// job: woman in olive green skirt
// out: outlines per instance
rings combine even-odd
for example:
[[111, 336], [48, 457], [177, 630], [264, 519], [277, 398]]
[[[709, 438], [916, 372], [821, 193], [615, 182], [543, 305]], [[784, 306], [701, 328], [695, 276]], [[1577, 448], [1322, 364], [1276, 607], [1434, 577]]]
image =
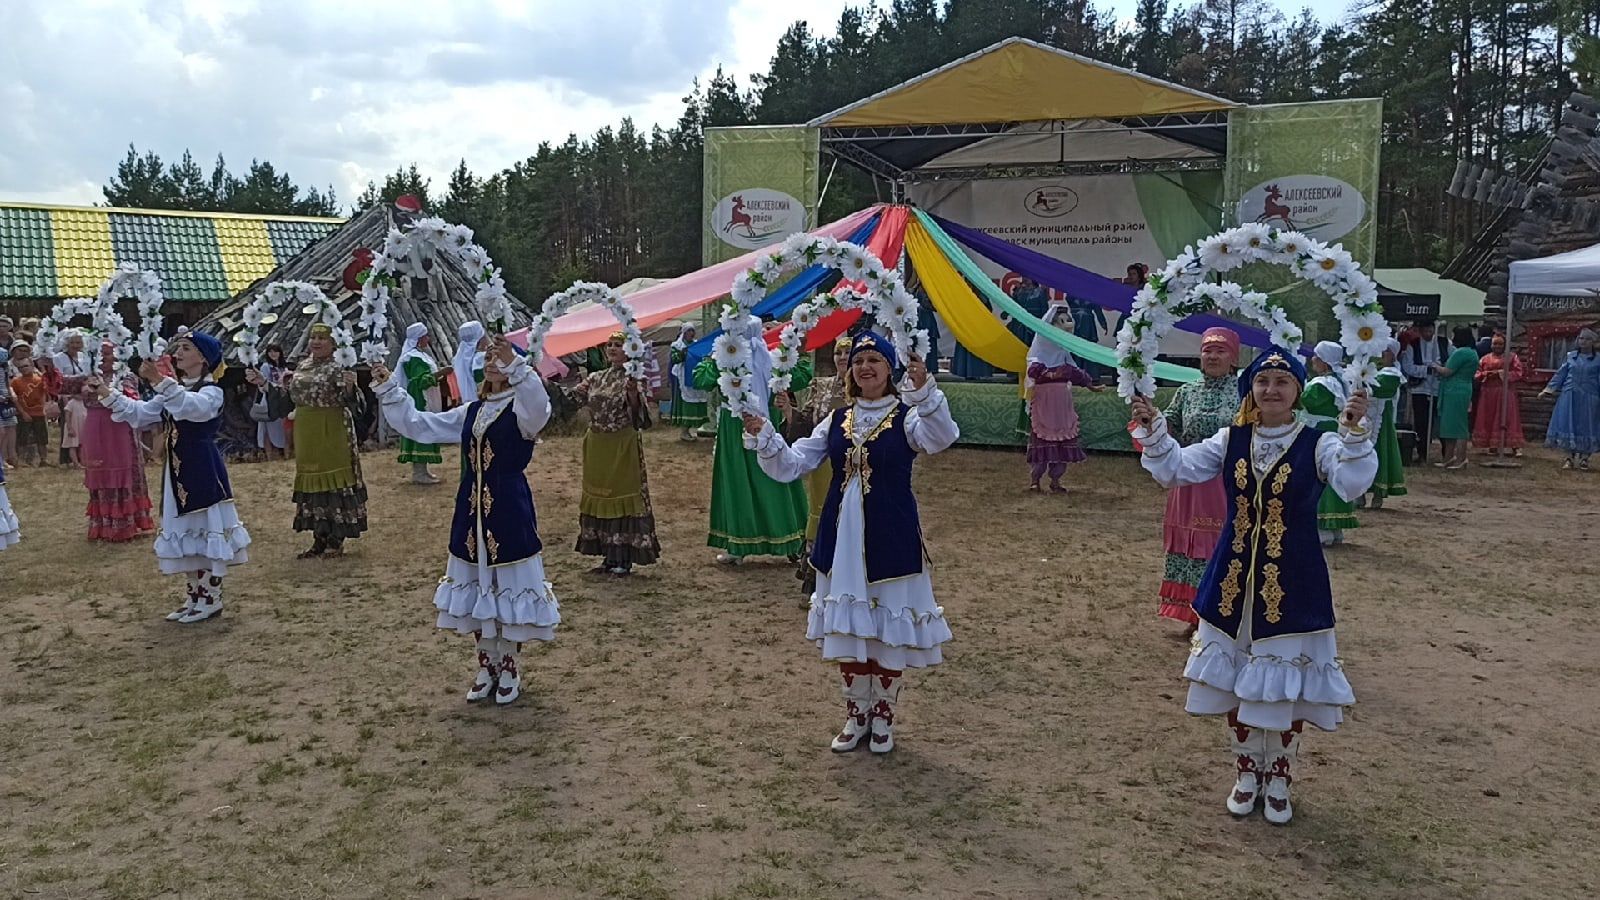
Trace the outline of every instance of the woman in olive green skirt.
[[[761, 470], [754, 450], [745, 449], [743, 420], [719, 406], [713, 464], [712, 491], [708, 545], [721, 550], [717, 562], [734, 565], [751, 556], [783, 556], [797, 562], [804, 549], [808, 504], [804, 487], [799, 481], [779, 484]], [[715, 387], [720, 373], [715, 359], [709, 357], [697, 366], [693, 375], [697, 389], [709, 391]], [[810, 358], [803, 356], [792, 373], [791, 390], [802, 391], [811, 383], [812, 371]], [[769, 417], [777, 421], [781, 413], [774, 408], [769, 410]], [[764, 345], [754, 349], [765, 353]]]
[[634, 566], [656, 563], [661, 552], [650, 501], [640, 427], [647, 422], [648, 412], [639, 382], [629, 377], [624, 368], [627, 358], [623, 348], [624, 334], [613, 334], [604, 349], [610, 368], [591, 374], [576, 390], [590, 412], [590, 424], [583, 443], [583, 476], [580, 503], [580, 532], [575, 549], [579, 553], [604, 559], [592, 572], [627, 576]]
[[349, 407], [356, 399], [356, 375], [333, 360], [334, 342], [327, 325], [313, 325], [308, 343], [309, 358], [295, 371], [289, 387], [294, 404], [296, 471], [293, 496], [296, 507], [294, 531], [311, 531], [314, 543], [299, 558], [342, 556], [344, 540], [359, 537], [367, 528], [367, 492], [360, 469], [358, 449]]
[[[847, 405], [842, 374], [847, 370], [852, 338], [846, 335], [837, 339], [832, 347], [836, 374], [832, 376], [817, 376], [812, 381], [807, 401], [798, 408], [783, 409], [784, 417], [783, 436], [791, 443], [810, 435], [818, 425], [836, 410]], [[832, 476], [831, 462], [826, 459], [804, 480], [809, 506], [805, 535], [805, 546], [807, 551], [816, 537]], [[811, 564], [808, 552], [803, 552], [797, 566], [796, 577], [801, 581], [805, 604], [809, 609], [809, 598], [815, 589], [815, 571]], [[785, 405], [793, 406], [792, 394]]]

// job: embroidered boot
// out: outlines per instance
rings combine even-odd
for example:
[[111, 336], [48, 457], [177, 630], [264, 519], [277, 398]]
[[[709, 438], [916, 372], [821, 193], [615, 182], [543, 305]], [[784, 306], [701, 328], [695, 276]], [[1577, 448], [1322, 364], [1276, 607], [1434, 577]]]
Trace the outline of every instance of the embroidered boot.
[[499, 674], [495, 664], [494, 653], [497, 643], [496, 639], [482, 637], [480, 632], [476, 647], [478, 668], [474, 681], [466, 696], [467, 702], [472, 703], [486, 699], [494, 692]]
[[223, 609], [222, 592], [222, 577], [208, 572], [202, 574], [196, 573], [199, 584], [199, 591], [196, 601], [187, 613], [177, 619], [180, 624], [194, 624], [221, 615]]
[[187, 574], [186, 596], [182, 607], [164, 616], [167, 621], [177, 622], [190, 613], [197, 601], [204, 584], [207, 574], [203, 569], [193, 573]]
[[841, 675], [843, 682], [843, 694], [847, 710], [847, 718], [842, 729], [831, 743], [832, 751], [838, 753], [853, 751], [859, 747], [862, 741], [869, 733], [869, 715], [871, 707], [871, 684], [873, 676], [867, 673], [863, 664], [841, 664]]
[[871, 676], [873, 707], [870, 725], [872, 734], [869, 749], [874, 753], [888, 753], [894, 749], [893, 728], [895, 712], [902, 681], [901, 672], [881, 669]]
[[1282, 825], [1290, 822], [1293, 814], [1290, 792], [1303, 723], [1296, 721], [1290, 731], [1265, 731], [1265, 756], [1266, 766], [1264, 794], [1264, 815], [1269, 822], [1276, 825]]
[[495, 693], [495, 703], [502, 706], [510, 704], [520, 697], [521, 689], [521, 682], [516, 655], [518, 645], [512, 641], [501, 639], [501, 655]]
[[1228, 714], [1228, 725], [1230, 730], [1237, 775], [1235, 784], [1227, 799], [1227, 809], [1233, 816], [1249, 816], [1254, 810], [1260, 795], [1262, 775], [1265, 767], [1264, 758], [1266, 731], [1240, 723], [1235, 710]]

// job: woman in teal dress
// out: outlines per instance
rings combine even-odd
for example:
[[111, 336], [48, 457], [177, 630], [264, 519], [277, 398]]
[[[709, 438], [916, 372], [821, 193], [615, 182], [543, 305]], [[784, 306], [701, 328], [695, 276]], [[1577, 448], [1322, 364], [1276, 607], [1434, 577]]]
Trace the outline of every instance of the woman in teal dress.
[[1463, 327], [1454, 329], [1452, 341], [1455, 347], [1443, 365], [1434, 367], [1440, 378], [1440, 419], [1438, 431], [1444, 459], [1434, 466], [1449, 469], [1460, 469], [1466, 465], [1471, 434], [1469, 416], [1474, 380], [1479, 361], [1471, 328]]
[[[716, 443], [714, 453], [708, 546], [721, 550], [716, 561], [735, 565], [752, 556], [778, 556], [796, 560], [803, 554], [808, 516], [808, 501], [803, 481], [779, 483], [762, 472], [755, 451], [745, 449], [743, 420], [719, 406]], [[720, 372], [715, 358], [706, 358], [694, 370], [694, 387], [705, 392], [715, 389]], [[793, 371], [791, 389], [800, 392], [810, 385], [813, 372], [810, 356], [803, 356]], [[782, 414], [771, 402], [765, 383], [756, 387], [768, 406], [768, 419], [779, 420]], [[758, 337], [752, 352], [766, 353], [765, 346]]]

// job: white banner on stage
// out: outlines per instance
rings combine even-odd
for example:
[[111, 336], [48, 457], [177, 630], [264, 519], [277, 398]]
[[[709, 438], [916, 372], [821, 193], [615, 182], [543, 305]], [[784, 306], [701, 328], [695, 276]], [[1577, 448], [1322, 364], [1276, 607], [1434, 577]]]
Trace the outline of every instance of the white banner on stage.
[[[930, 213], [1115, 280], [1124, 279], [1128, 265], [1139, 262], [1155, 270], [1167, 261], [1153, 236], [1132, 175], [1097, 175], [1032, 179], [996, 179], [959, 182], [920, 182], [908, 186], [908, 199]], [[1014, 274], [975, 252], [970, 257], [1009, 294], [1017, 280]], [[1198, 355], [1198, 337], [1175, 331], [1162, 348], [1169, 355]], [[1099, 334], [1099, 344], [1113, 348], [1120, 315], [1113, 311], [1106, 314], [1110, 327]]]

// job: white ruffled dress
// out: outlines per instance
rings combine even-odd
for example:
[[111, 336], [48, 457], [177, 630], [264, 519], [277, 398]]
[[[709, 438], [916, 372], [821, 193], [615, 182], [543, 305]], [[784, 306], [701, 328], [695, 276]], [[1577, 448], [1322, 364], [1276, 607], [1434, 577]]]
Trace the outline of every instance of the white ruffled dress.
[[[916, 575], [869, 584], [864, 551], [867, 525], [860, 477], [851, 477], [844, 487], [839, 509], [834, 556], [830, 573], [818, 572], [807, 623], [807, 639], [816, 642], [825, 660], [845, 662], [875, 662], [888, 669], [924, 668], [942, 662], [942, 645], [953, 637], [942, 608], [935, 600], [928, 564]], [[904, 424], [909, 443], [918, 453], [935, 454], [955, 444], [960, 430], [951, 416], [947, 400], [930, 378], [919, 391], [902, 388], [901, 397], [854, 401], [854, 427], [858, 437], [871, 432], [902, 400], [911, 407]], [[804, 477], [827, 459], [829, 420], [822, 421], [811, 435], [789, 446], [768, 423], [759, 436], [745, 435], [745, 447], [756, 450], [761, 469], [776, 481], [789, 482]], [[915, 522], [877, 522], [879, 528], [917, 527]]]
[[[1251, 638], [1252, 617], [1243, 615], [1237, 640], [1201, 619], [1183, 675], [1190, 683], [1185, 709], [1195, 715], [1221, 715], [1237, 709], [1240, 722], [1253, 727], [1283, 731], [1300, 719], [1322, 730], [1334, 731], [1343, 719], [1343, 708], [1356, 702], [1338, 653], [1335, 629], [1256, 640]], [[1142, 463], [1161, 485], [1168, 488], [1204, 482], [1222, 473], [1229, 430], [1185, 448], [1167, 433], [1164, 419], [1158, 418], [1150, 429], [1137, 428], [1132, 436], [1145, 447]], [[1357, 436], [1344, 432], [1322, 434], [1315, 450], [1319, 478], [1347, 501], [1365, 494], [1376, 474], [1378, 461], [1369, 434]], [[1298, 423], [1274, 428], [1256, 426], [1252, 440], [1252, 466], [1258, 478], [1266, 475], [1305, 426]]]
[[[217, 577], [225, 576], [229, 567], [247, 562], [251, 538], [240, 519], [234, 501], [228, 499], [201, 510], [179, 515], [172, 485], [170, 468], [164, 465], [160, 528], [155, 539], [154, 548], [161, 573], [167, 575], [192, 574], [203, 570]], [[171, 378], [164, 378], [155, 388], [156, 396], [148, 401], [135, 400], [114, 391], [106, 401], [114, 421], [127, 423], [136, 430], [160, 423], [164, 412], [176, 420], [204, 422], [220, 416], [224, 400], [223, 390], [206, 374], [195, 391], [187, 389]]]
[[[474, 634], [519, 642], [553, 640], [560, 621], [559, 603], [546, 576], [541, 553], [516, 562], [491, 566], [482, 531], [478, 529], [473, 538], [478, 542], [476, 563], [450, 555], [434, 596], [437, 627], [466, 635]], [[486, 398], [471, 427], [478, 438], [507, 409], [515, 415], [522, 438], [532, 443], [550, 418], [550, 401], [542, 381], [520, 357], [505, 369], [511, 388]], [[393, 378], [375, 389], [387, 421], [398, 433], [418, 443], [459, 444], [471, 404], [464, 404], [441, 414], [416, 410], [409, 396]]]

